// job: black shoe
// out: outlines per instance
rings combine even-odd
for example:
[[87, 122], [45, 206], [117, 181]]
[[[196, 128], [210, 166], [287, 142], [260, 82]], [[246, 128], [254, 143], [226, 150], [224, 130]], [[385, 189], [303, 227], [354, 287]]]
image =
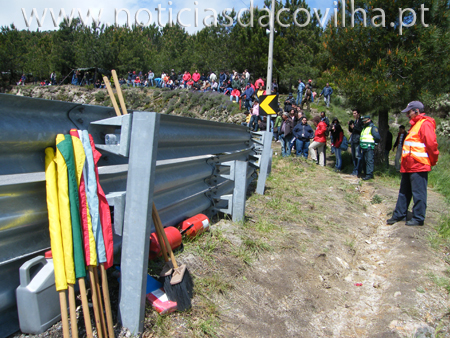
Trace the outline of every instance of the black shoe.
[[408, 221], [405, 224], [408, 226], [423, 226], [424, 224], [424, 222], [422, 221], [417, 221], [412, 219]]
[[365, 177], [361, 179], [365, 181], [370, 180], [374, 178], [371, 176], [365, 176]]
[[393, 218], [393, 217], [389, 219], [386, 222], [387, 225], [392, 225], [400, 221], [404, 220], [404, 217], [399, 219]]

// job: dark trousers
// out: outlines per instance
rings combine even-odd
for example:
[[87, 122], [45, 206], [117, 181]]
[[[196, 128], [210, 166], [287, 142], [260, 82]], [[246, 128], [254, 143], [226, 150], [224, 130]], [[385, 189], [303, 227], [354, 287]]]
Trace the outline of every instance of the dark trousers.
[[310, 142], [309, 140], [304, 140], [296, 139], [296, 154], [298, 157], [302, 155], [304, 158], [308, 158], [308, 153]]
[[361, 149], [359, 143], [352, 143], [351, 146], [352, 159], [354, 167], [353, 172], [353, 174], [356, 174], [360, 173], [361, 169], [361, 160], [362, 156]]
[[257, 131], [259, 126], [258, 127], [258, 122], [261, 118], [259, 116], [253, 115], [252, 114], [249, 124], [250, 129], [254, 130], [252, 131]]
[[246, 110], [250, 110], [251, 106], [252, 108], [252, 103], [251, 99], [246, 99], [245, 102], [245, 106]]
[[372, 177], [373, 179], [374, 165], [374, 150], [372, 149], [363, 149], [362, 152], [363, 162], [363, 166], [365, 173], [366, 177]]
[[419, 172], [415, 173], [402, 173], [399, 193], [397, 203], [392, 217], [396, 219], [401, 219], [407, 215], [407, 211], [412, 197], [414, 202], [413, 211], [413, 219], [419, 222], [423, 222], [425, 218], [427, 199], [427, 188], [428, 172]]

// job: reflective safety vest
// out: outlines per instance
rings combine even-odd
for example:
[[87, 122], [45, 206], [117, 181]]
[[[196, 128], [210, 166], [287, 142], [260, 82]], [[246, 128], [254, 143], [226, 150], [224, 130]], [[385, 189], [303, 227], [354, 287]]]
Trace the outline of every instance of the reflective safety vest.
[[361, 149], [374, 149], [375, 147], [375, 142], [374, 138], [371, 133], [373, 125], [371, 123], [369, 126], [365, 127], [362, 131], [360, 135], [360, 145]]
[[428, 154], [426, 151], [426, 146], [419, 137], [418, 133], [422, 124], [424, 123], [426, 119], [421, 119], [411, 128], [408, 135], [407, 135], [403, 144], [402, 153], [402, 158], [409, 156], [411, 156], [418, 162], [430, 166], [431, 164]]

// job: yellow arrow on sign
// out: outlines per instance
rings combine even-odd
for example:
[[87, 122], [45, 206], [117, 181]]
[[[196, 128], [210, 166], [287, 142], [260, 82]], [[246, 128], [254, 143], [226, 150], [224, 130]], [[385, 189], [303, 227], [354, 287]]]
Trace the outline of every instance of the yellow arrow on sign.
[[278, 95], [267, 95], [261, 103], [260, 105], [260, 109], [262, 109], [266, 114], [271, 115], [275, 115], [276, 113], [276, 112], [272, 106], [270, 105], [272, 102], [277, 96]]

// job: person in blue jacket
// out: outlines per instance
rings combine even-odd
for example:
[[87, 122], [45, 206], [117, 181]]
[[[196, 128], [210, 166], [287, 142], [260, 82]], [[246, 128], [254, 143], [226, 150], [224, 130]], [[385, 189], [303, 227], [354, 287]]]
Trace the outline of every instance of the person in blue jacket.
[[305, 85], [301, 79], [299, 79], [299, 83], [298, 87], [297, 94], [296, 104], [299, 105], [302, 101], [303, 92], [305, 88]]
[[314, 138], [314, 132], [311, 127], [311, 126], [307, 124], [307, 118], [303, 115], [301, 122], [294, 127], [293, 132], [295, 138], [296, 146], [296, 153], [297, 157], [303, 155], [304, 158], [308, 158], [308, 151], [310, 143], [310, 139]]
[[249, 109], [252, 108], [252, 97], [254, 93], [254, 90], [249, 83], [247, 83], [245, 91], [241, 94], [241, 98], [243, 98], [244, 95], [245, 97], [245, 107], [247, 110], [251, 110]]
[[320, 98], [323, 94], [325, 99], [325, 100], [327, 108], [328, 106], [329, 108], [332, 92], [333, 94], [333, 90], [329, 85], [329, 83], [326, 83], [326, 85], [323, 89], [320, 95], [319, 94]]

